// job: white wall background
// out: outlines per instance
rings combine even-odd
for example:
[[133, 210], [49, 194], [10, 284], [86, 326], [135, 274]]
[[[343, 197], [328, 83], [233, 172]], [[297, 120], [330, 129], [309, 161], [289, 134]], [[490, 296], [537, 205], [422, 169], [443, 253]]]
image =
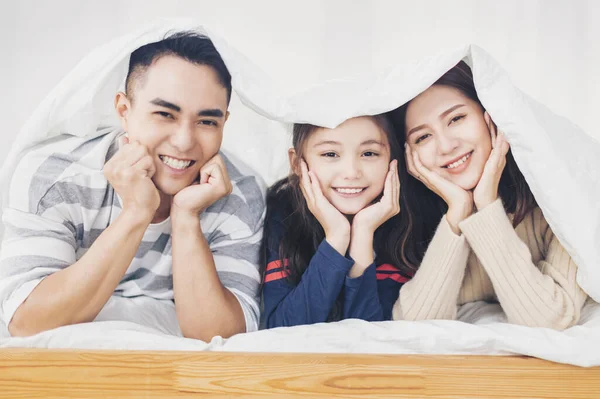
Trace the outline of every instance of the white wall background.
[[415, 59], [465, 43], [477, 43], [492, 54], [509, 72], [517, 86], [558, 113], [569, 118], [600, 140], [600, 132], [595, 121], [600, 102], [600, 2], [593, 0], [516, 0], [390, 1], [303, 0], [293, 1], [271, 0], [171, 0], [113, 0], [93, 1], [71, 0], [0, 0], [0, 117], [3, 123], [0, 133], [0, 159], [6, 154], [14, 137], [27, 118], [43, 98], [75, 64], [95, 46], [163, 17], [195, 17], [200, 23], [215, 27], [227, 40], [287, 87], [295, 89], [320, 80], [363, 72], [406, 59]]

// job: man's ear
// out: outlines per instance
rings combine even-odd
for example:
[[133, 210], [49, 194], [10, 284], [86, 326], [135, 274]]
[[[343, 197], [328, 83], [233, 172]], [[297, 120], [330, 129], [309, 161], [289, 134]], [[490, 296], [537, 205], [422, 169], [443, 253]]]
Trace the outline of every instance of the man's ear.
[[132, 106], [131, 102], [127, 96], [124, 92], [118, 92], [115, 98], [115, 104], [114, 102], [115, 109], [120, 120], [122, 129], [127, 132], [128, 130], [128, 115], [130, 111]]
[[226, 122], [228, 119], [230, 115], [230, 112], [228, 111], [226, 111], [224, 122]]
[[300, 163], [294, 148], [289, 148], [288, 153], [289, 162], [292, 173], [298, 176], [301, 176]]

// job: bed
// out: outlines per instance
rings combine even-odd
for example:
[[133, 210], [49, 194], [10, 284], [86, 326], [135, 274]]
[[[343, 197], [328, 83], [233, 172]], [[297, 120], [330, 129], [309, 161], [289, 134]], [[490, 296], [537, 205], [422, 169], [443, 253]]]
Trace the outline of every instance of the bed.
[[598, 396], [600, 389], [600, 368], [582, 368], [525, 357], [394, 355], [290, 354], [139, 351], [95, 351], [20, 349], [0, 349], [0, 398], [72, 398], [76, 397], [95, 398], [175, 398], [196, 396], [209, 397], [267, 397], [353, 398], [357, 397], [380, 398], [396, 397], [443, 398], [580, 398], [590, 399]]
[[[508, 324], [499, 306], [483, 302], [462, 306], [457, 321], [388, 322], [370, 323], [359, 320], [257, 331], [224, 339], [216, 337], [209, 343], [183, 338], [169, 328], [169, 321], [176, 320], [171, 308], [151, 303], [143, 310], [153, 316], [132, 321], [124, 298], [114, 300], [113, 306], [92, 323], [63, 327], [26, 338], [10, 338], [5, 326], [0, 325], [0, 397], [186, 397], [196, 393], [208, 396], [323, 397], [412, 397], [457, 398], [477, 397], [600, 398], [600, 293], [600, 209], [596, 203], [600, 195], [600, 144], [567, 120], [557, 116], [516, 89], [496, 62], [477, 46], [465, 46], [434, 57], [354, 79], [338, 80], [283, 99], [276, 85], [214, 33], [209, 33], [232, 72], [235, 95], [231, 106], [236, 108], [225, 132], [224, 148], [248, 162], [268, 184], [286, 173], [289, 123], [302, 120], [331, 128], [351, 116], [382, 113], [399, 106], [429, 86], [439, 76], [463, 58], [473, 67], [478, 94], [492, 117], [509, 138], [516, 159], [552, 229], [579, 266], [578, 281], [590, 296], [578, 324], [563, 332]], [[123, 82], [130, 50], [162, 36], [168, 30], [185, 26], [168, 24], [124, 37], [91, 53], [45, 100], [18, 136], [0, 176], [5, 187], [22, 150], [62, 132], [91, 136], [98, 125], [114, 123], [112, 96]], [[269, 149], [259, 146], [269, 141]], [[164, 322], [145, 323], [149, 319]]]

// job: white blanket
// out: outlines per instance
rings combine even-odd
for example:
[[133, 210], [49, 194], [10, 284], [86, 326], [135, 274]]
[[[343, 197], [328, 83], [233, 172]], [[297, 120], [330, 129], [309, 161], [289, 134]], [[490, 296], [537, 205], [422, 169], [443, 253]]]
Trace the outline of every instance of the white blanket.
[[478, 301], [464, 306], [459, 311], [459, 321], [438, 320], [417, 322], [395, 321], [371, 323], [354, 319], [333, 323], [325, 323], [287, 328], [279, 328], [237, 335], [227, 339], [216, 337], [208, 344], [201, 341], [178, 337], [173, 304], [149, 299], [145, 300], [144, 311], [136, 315], [137, 323], [122, 320], [139, 304], [133, 304], [131, 299], [114, 298], [96, 322], [63, 327], [26, 338], [0, 338], [0, 347], [18, 347], [135, 350], [161, 350], [253, 352], [367, 353], [388, 354], [432, 354], [527, 355], [558, 362], [583, 366], [600, 366], [600, 305], [590, 300], [584, 308], [579, 325], [570, 328], [563, 332], [542, 328], [532, 328], [504, 323], [505, 316], [498, 305]]
[[[517, 89], [499, 65], [483, 50], [475, 46], [466, 46], [416, 62], [411, 62], [357, 77], [333, 81], [296, 93], [286, 93], [249, 60], [226, 43], [224, 39], [204, 28], [196, 28], [211, 37], [224, 59], [233, 77], [233, 87], [236, 95], [231, 106], [232, 116], [226, 127], [224, 147], [247, 162], [269, 183], [287, 173], [286, 149], [289, 143], [289, 126], [281, 123], [307, 122], [331, 128], [353, 116], [381, 113], [396, 108], [421, 92], [460, 60], [465, 59], [473, 68], [475, 83], [481, 101], [501, 130], [506, 133], [517, 161], [553, 231], [579, 266], [577, 281], [596, 302], [600, 299], [600, 144], [572, 123], [553, 113]], [[66, 327], [25, 339], [3, 339], [1, 346], [123, 347], [154, 349], [295, 350], [412, 353], [521, 353], [574, 364], [600, 364], [598, 339], [600, 311], [592, 305], [585, 314], [586, 323], [563, 333], [496, 323], [477, 325], [443, 321], [414, 323], [402, 322], [370, 324], [354, 320], [331, 324], [281, 329], [237, 336], [225, 342], [212, 342], [208, 345], [179, 338], [169, 337], [128, 322], [105, 321], [92, 325]], [[93, 137], [97, 125], [118, 124], [112, 105], [115, 92], [123, 87], [130, 52], [141, 45], [161, 39], [168, 30], [192, 28], [196, 25], [189, 22], [167, 22], [121, 38], [94, 50], [50, 93], [21, 131], [0, 173], [0, 186], [5, 199], [14, 167], [22, 152], [34, 144], [61, 133]], [[484, 306], [478, 309], [484, 320], [493, 320], [494, 307]]]

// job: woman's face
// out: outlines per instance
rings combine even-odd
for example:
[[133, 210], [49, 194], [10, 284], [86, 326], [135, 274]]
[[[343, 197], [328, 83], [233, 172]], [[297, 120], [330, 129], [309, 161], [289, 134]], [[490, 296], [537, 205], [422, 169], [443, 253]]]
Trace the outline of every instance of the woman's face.
[[337, 210], [346, 215], [354, 215], [370, 204], [382, 193], [390, 162], [390, 146], [386, 135], [379, 127], [371, 117], [359, 117], [350, 119], [333, 129], [319, 128], [310, 134], [303, 147], [303, 155], [309, 169], [318, 177], [323, 194], [327, 199]]
[[448, 86], [434, 85], [419, 95], [409, 103], [406, 114], [406, 141], [413, 151], [417, 153], [423, 165], [427, 168], [466, 190], [472, 190], [479, 181], [492, 148], [490, 132], [485, 118], [489, 118], [480, 105], [465, 95], [459, 90]]

